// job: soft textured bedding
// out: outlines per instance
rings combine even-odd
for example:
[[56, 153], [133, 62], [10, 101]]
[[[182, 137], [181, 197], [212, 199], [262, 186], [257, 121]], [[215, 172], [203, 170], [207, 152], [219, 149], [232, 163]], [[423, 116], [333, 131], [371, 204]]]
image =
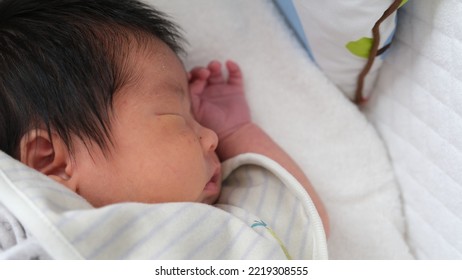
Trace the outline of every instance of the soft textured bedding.
[[460, 19], [462, 5], [461, 1], [423, 0], [409, 2], [401, 13], [396, 38], [388, 59], [384, 63], [373, 98], [367, 108], [367, 112], [370, 118], [376, 125], [387, 145], [402, 192], [409, 244], [418, 259], [462, 259], [462, 174], [461, 170], [462, 158], [462, 75], [461, 35], [462, 25]]
[[[404, 238], [404, 223], [399, 192], [385, 148], [375, 130], [358, 110], [320, 71], [311, 61], [271, 1], [267, 0], [197, 0], [193, 2], [184, 0], [148, 0], [166, 12], [183, 27], [184, 33], [190, 44], [187, 49], [189, 55], [183, 59], [187, 69], [197, 65], [204, 65], [212, 59], [224, 60], [230, 58], [238, 62], [244, 71], [247, 95], [252, 111], [252, 118], [269, 133], [299, 164], [308, 176], [325, 203], [330, 216], [331, 234], [328, 243], [329, 257], [333, 259], [405, 259], [412, 258]], [[261, 226], [262, 236], [276, 248], [281, 249], [280, 244], [266, 228]], [[292, 204], [276, 206], [264, 222], [274, 219], [274, 214], [285, 213]], [[25, 188], [41, 190], [35, 185], [37, 174], [23, 180]], [[309, 234], [302, 229], [287, 227], [282, 231], [292, 234]], [[220, 244], [228, 248], [234, 248], [240, 240]], [[43, 226], [41, 218], [30, 221], [30, 226]], [[5, 175], [16, 171], [10, 170], [8, 164], [1, 167]], [[251, 201], [256, 208], [265, 197]], [[83, 245], [87, 239], [76, 236]], [[284, 215], [282, 219], [291, 220], [291, 215]], [[27, 219], [27, 215], [23, 214], [18, 219]], [[200, 210], [210, 206], [195, 206]], [[65, 216], [72, 219], [72, 211]], [[71, 228], [69, 234], [77, 234]], [[73, 257], [63, 253], [62, 257]], [[69, 204], [75, 199], [69, 197]], [[108, 236], [112, 233], [101, 231]], [[0, 199], [6, 199], [2, 193]]]

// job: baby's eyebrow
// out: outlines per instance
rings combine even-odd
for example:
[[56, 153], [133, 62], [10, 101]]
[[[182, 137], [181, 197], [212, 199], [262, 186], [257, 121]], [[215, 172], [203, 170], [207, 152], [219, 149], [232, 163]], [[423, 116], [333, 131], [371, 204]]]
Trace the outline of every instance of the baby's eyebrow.
[[154, 91], [158, 94], [156, 95], [163, 95], [168, 93], [169, 94], [173, 92], [174, 93], [179, 97], [182, 99], [188, 94], [185, 93], [185, 89], [179, 84], [177, 83], [173, 83], [167, 82], [169, 83], [165, 83], [161, 88], [163, 89], [159, 91], [160, 90]]
[[178, 85], [176, 85], [172, 87], [172, 91], [176, 94], [183, 98], [185, 95], [184, 91], [182, 87]]
[[178, 84], [174, 86], [173, 90], [181, 99], [185, 99], [185, 98], [189, 100], [189, 95], [186, 88], [185, 90], [181, 85]]

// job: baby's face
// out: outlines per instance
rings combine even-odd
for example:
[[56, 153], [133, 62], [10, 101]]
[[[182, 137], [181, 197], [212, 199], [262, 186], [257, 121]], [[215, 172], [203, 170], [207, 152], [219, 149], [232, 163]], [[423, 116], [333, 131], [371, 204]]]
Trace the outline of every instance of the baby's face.
[[96, 145], [89, 147], [90, 153], [82, 143], [76, 144], [75, 163], [75, 170], [79, 177], [79, 184], [77, 192], [92, 204], [97, 207], [119, 202], [138, 202], [151, 203], [174, 202], [196, 202], [213, 203], [218, 197], [221, 186], [221, 173], [220, 162], [215, 152], [218, 142], [217, 134], [201, 125], [193, 118], [188, 91], [187, 75], [177, 56], [163, 43], [158, 42], [155, 47], [155, 53], [150, 55], [145, 52], [134, 55], [133, 62], [137, 70], [136, 81], [133, 85], [128, 86], [115, 96], [114, 105], [114, 117], [111, 128], [113, 147], [106, 156]]

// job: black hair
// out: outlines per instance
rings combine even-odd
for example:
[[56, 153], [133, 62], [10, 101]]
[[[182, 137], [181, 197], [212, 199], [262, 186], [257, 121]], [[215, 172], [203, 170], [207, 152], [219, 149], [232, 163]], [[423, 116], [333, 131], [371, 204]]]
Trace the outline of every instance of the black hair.
[[182, 45], [183, 41], [178, 27], [163, 13], [147, 5], [135, 0], [0, 0], [0, 149], [12, 156], [18, 158], [20, 140], [30, 129], [45, 128], [50, 135], [52, 131], [58, 134], [70, 150], [72, 150], [71, 138], [75, 135], [86, 142], [93, 139], [101, 148], [106, 148], [110, 137], [110, 115], [114, 94], [129, 81], [130, 75], [124, 67], [129, 49], [134, 42], [139, 47], [156, 37], [178, 54], [183, 52]]

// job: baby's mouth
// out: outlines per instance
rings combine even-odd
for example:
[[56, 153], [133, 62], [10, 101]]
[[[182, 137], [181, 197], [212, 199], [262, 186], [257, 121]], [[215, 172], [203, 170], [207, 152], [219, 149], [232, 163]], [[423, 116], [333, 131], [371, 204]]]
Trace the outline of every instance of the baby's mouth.
[[219, 183], [221, 172], [221, 171], [219, 167], [217, 167], [214, 173], [209, 181], [206, 185], [204, 189], [204, 190], [211, 191], [219, 191]]

